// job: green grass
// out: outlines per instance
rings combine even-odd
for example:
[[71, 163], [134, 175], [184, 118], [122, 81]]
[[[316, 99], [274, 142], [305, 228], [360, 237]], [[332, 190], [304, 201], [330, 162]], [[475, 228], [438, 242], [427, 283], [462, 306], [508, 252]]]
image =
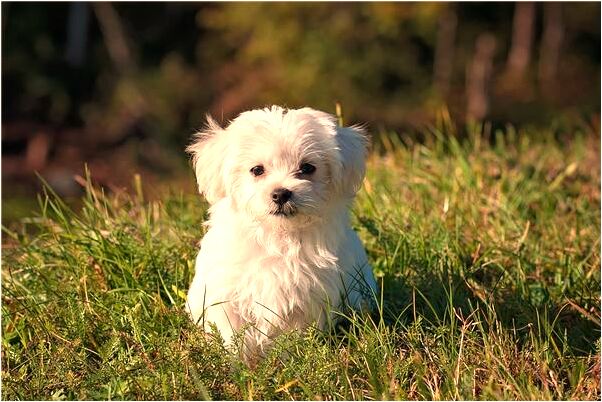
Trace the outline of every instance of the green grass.
[[515, 132], [512, 128], [490, 135], [473, 126], [460, 141], [448, 124], [424, 134], [422, 143], [404, 143], [398, 136], [383, 134], [375, 144], [364, 188], [359, 195], [353, 211], [354, 224], [365, 245], [383, 290], [381, 308], [370, 316], [353, 316], [336, 330], [324, 334], [316, 330], [282, 335], [269, 355], [254, 368], [245, 367], [215, 336], [205, 337], [182, 312], [207, 206], [195, 195], [169, 195], [161, 202], [145, 202], [140, 189], [135, 196], [110, 195], [88, 186], [82, 209], [74, 213], [54, 194], [40, 195], [40, 214], [24, 221], [18, 230], [5, 229], [2, 271], [2, 390], [4, 399], [541, 399], [600, 399], [600, 152], [597, 133], [574, 133], [564, 138], [548, 132]]

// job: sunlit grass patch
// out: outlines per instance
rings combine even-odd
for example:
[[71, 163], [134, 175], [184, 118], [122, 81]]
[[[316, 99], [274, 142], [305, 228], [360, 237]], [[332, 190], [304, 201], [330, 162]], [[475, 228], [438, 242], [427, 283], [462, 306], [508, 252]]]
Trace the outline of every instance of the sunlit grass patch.
[[485, 133], [475, 126], [464, 139], [457, 139], [445, 128], [426, 133], [421, 143], [403, 143], [407, 138], [384, 134], [375, 143], [366, 180], [353, 211], [353, 222], [364, 243], [383, 290], [382, 303], [372, 315], [352, 315], [333, 331], [284, 334], [258, 367], [248, 368], [224, 347], [216, 333], [205, 336], [188, 319], [182, 309], [206, 215], [206, 206], [197, 195], [170, 195], [160, 202], [146, 202], [141, 190], [134, 196], [106, 196], [88, 183], [81, 210], [73, 211], [49, 190], [40, 197], [40, 213], [17, 230], [5, 229], [2, 272], [2, 385], [5, 399], [514, 399], [600, 399], [600, 149], [592, 135], [574, 133], [568, 141], [545, 132]]

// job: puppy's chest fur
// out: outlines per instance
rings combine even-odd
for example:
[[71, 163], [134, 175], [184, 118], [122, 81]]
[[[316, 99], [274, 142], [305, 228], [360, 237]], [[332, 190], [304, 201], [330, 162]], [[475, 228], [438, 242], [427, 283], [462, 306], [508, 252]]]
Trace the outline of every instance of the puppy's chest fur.
[[263, 320], [273, 324], [280, 321], [282, 327], [288, 323], [295, 327], [321, 315], [320, 309], [330, 303], [334, 306], [339, 305], [339, 298], [336, 290], [340, 288], [340, 277], [339, 260], [336, 254], [337, 244], [328, 244], [320, 233], [315, 231], [301, 234], [279, 233], [257, 233], [257, 237], [248, 239], [247, 243], [237, 245], [245, 248], [245, 260], [231, 261], [238, 266], [231, 273], [239, 272], [238, 278], [231, 278], [234, 286], [231, 290], [234, 310], [243, 321], [261, 326]]
[[340, 239], [341, 235], [333, 235], [332, 231], [336, 231], [338, 225], [331, 225], [293, 233], [275, 228], [256, 228], [246, 231], [243, 225], [233, 225], [229, 228], [238, 228], [228, 233], [222, 233], [220, 227], [211, 228], [203, 240], [202, 247], [212, 247], [215, 239], [227, 240], [236, 250], [230, 254], [226, 253], [214, 266], [219, 271], [209, 276], [220, 275], [221, 289], [215, 289], [216, 293], [221, 293], [230, 306], [231, 310], [239, 319], [237, 327], [250, 324], [269, 332], [271, 328], [300, 327], [318, 318], [318, 321], [326, 319], [323, 309], [327, 306], [338, 306], [341, 299], [339, 292], [341, 288], [342, 275], [337, 251], [340, 246], [335, 240]]

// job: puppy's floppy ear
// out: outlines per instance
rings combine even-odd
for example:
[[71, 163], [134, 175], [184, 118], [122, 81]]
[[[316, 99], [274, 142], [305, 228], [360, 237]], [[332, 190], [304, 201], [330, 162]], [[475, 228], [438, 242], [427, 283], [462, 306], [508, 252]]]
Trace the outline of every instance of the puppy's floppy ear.
[[344, 196], [353, 196], [360, 189], [365, 173], [366, 167], [365, 162], [367, 151], [370, 141], [363, 128], [356, 126], [351, 127], [336, 127], [336, 131], [335, 140], [339, 149], [341, 166], [339, 174], [334, 174], [335, 185]]
[[205, 128], [194, 135], [193, 142], [186, 148], [186, 152], [192, 156], [192, 162], [198, 185], [199, 192], [204, 195], [209, 203], [213, 204], [226, 196], [225, 179], [226, 174], [223, 162], [227, 159], [228, 143], [226, 139], [227, 134], [211, 116], [207, 115], [207, 123]]
[[297, 112], [309, 114], [330, 133], [334, 134], [334, 138], [336, 153], [333, 163], [331, 164], [333, 185], [338, 193], [344, 196], [353, 197], [360, 188], [365, 174], [365, 162], [367, 151], [370, 141], [364, 129], [360, 126], [344, 127], [337, 126], [337, 119], [333, 116], [324, 112], [319, 111], [308, 108], [298, 109]]

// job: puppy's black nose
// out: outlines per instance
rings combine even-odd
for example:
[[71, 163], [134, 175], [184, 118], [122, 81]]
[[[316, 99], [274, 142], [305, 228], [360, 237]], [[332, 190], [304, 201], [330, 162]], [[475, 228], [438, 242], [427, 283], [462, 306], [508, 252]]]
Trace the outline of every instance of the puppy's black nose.
[[291, 198], [292, 194], [293, 193], [289, 190], [284, 188], [279, 188], [275, 190], [274, 190], [271, 195], [272, 199], [275, 203], [279, 205], [283, 205], [285, 203]]

